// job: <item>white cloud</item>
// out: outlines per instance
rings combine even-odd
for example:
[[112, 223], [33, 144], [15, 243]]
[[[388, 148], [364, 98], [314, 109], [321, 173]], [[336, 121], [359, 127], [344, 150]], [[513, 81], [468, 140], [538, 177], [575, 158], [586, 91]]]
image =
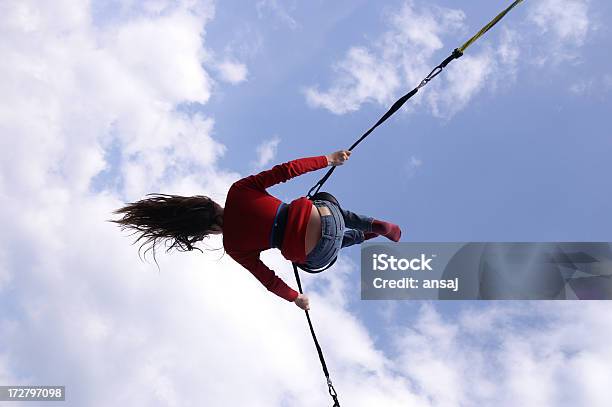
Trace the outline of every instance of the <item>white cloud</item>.
[[440, 81], [426, 91], [428, 93], [424, 97], [430, 106], [431, 111], [435, 116], [444, 117], [448, 117], [463, 109], [476, 93], [480, 91], [495, 68], [495, 60], [492, 51], [488, 49], [475, 55], [464, 55], [461, 59], [461, 63], [450, 67], [445, 74], [444, 80]]
[[[205, 103], [210, 97], [211, 84], [207, 73], [200, 66], [206, 52], [201, 45], [199, 36], [193, 36], [194, 31], [203, 34], [204, 20], [188, 13], [176, 12], [153, 19], [145, 18], [138, 18], [124, 24], [117, 28], [116, 32], [110, 33], [101, 46], [112, 49], [113, 55], [134, 75], [149, 85], [153, 80], [157, 81], [155, 88], [149, 87], [148, 90], [154, 90], [159, 93], [151, 96], [162, 98], [167, 102], [176, 103], [183, 100]], [[136, 48], [140, 52], [133, 52]], [[172, 54], [172, 59], [167, 58]]]
[[245, 81], [247, 78], [248, 70], [245, 64], [229, 61], [225, 61], [216, 66], [219, 72], [222, 80], [230, 83], [235, 84]]
[[[482, 310], [478, 308], [468, 309], [461, 314], [456, 322], [446, 321], [429, 305], [424, 306], [416, 323], [408, 328], [397, 329], [395, 345], [401, 360], [396, 361], [403, 374], [413, 379], [415, 387], [432, 396], [432, 406], [481, 405], [513, 406], [518, 404], [528, 406], [564, 406], [581, 405], [604, 406], [612, 402], [612, 397], [602, 384], [612, 379], [612, 372], [604, 368], [612, 359], [612, 353], [607, 345], [607, 339], [612, 330], [612, 318], [608, 317], [605, 302], [591, 303], [585, 308], [574, 302], [525, 302], [512, 304], [493, 303]], [[586, 332], [594, 329], [597, 333], [586, 338], [576, 332]]]
[[[417, 9], [413, 1], [406, 1], [398, 12], [389, 16], [388, 24], [389, 29], [367, 47], [352, 47], [346, 57], [334, 66], [337, 77], [328, 91], [320, 91], [317, 86], [305, 89], [306, 99], [311, 106], [325, 108], [336, 114], [341, 114], [359, 109], [363, 103], [372, 102], [388, 107], [398, 96], [398, 92], [413, 88], [439, 61], [433, 58], [440, 58], [439, 51], [444, 48], [446, 38], [464, 37], [467, 30], [464, 13], [460, 10], [437, 7]], [[473, 96], [483, 89], [486, 82], [493, 76], [499, 82], [515, 75], [520, 50], [517, 45], [517, 33], [504, 28], [499, 48], [495, 49], [489, 47], [467, 54], [447, 68], [447, 72], [439, 77], [411, 101], [410, 106], [426, 105], [435, 116], [448, 117], [463, 109]]]
[[[304, 89], [306, 100], [311, 107], [322, 107], [337, 115], [358, 110], [362, 104], [370, 102], [387, 107], [404, 93], [415, 87], [420, 81], [445, 55], [440, 55], [440, 50], [450, 50], [477, 28], [467, 24], [465, 14], [460, 10], [434, 6], [417, 7], [413, 0], [406, 0], [398, 11], [388, 13], [386, 31], [367, 45], [352, 46], [343, 58], [332, 66], [334, 73], [329, 89], [323, 90], [317, 85]], [[534, 2], [529, 11], [527, 21], [516, 22], [522, 7], [512, 12], [513, 21], [504, 22], [476, 46], [472, 46], [461, 59], [449, 65], [445, 71], [410, 101], [409, 109], [424, 105], [435, 116], [448, 118], [464, 108], [473, 97], [487, 88], [494, 90], [501, 85], [507, 86], [515, 80], [521, 66], [534, 64], [543, 65], [547, 62], [557, 63], [569, 58], [577, 58], [577, 48], [582, 46], [589, 29], [588, 4], [587, 0], [547, 0]], [[524, 53], [524, 49], [536, 50], [535, 56]]]
[[583, 44], [587, 35], [590, 23], [588, 15], [588, 0], [541, 0], [532, 4], [529, 14], [528, 15], [530, 20], [534, 22], [543, 33], [552, 33], [558, 41], [568, 44], [579, 46]]
[[580, 49], [584, 44], [589, 33], [593, 29], [594, 25], [589, 15], [589, 0], [542, 0], [531, 4], [527, 14], [528, 21], [532, 24], [534, 29], [530, 33], [530, 37], [537, 39], [531, 42], [536, 44], [537, 56], [533, 60], [539, 65], [567, 63], [573, 61], [580, 61]]
[[415, 176], [417, 171], [422, 165], [422, 160], [414, 156], [410, 156], [404, 165], [404, 170], [407, 177], [407, 178], [411, 178]]
[[501, 32], [500, 41], [495, 54], [496, 60], [498, 57], [500, 69], [498, 69], [498, 77], [503, 80], [506, 75], [508, 78], [510, 83], [514, 83], [518, 72], [519, 59], [521, 56], [520, 41], [524, 41], [524, 36], [521, 36], [518, 31], [513, 30], [503, 26], [500, 30]]
[[577, 95], [580, 95], [585, 94], [591, 92], [593, 87], [594, 81], [593, 79], [580, 79], [575, 83], [571, 85], [570, 86], [569, 91]]
[[340, 114], [357, 110], [361, 104], [368, 100], [373, 100], [380, 103], [388, 102], [390, 94], [397, 88], [399, 82], [395, 68], [389, 64], [381, 63], [376, 56], [370, 53], [367, 49], [355, 47], [350, 49], [346, 58], [333, 69], [337, 72], [339, 78], [335, 85], [327, 92], [320, 92], [315, 88], [305, 89], [307, 100], [311, 105], [324, 107], [336, 114]]
[[[0, 110], [3, 134], [10, 135], [10, 153], [2, 162], [2, 184], [24, 192], [35, 192], [65, 178], [80, 191], [86, 191], [90, 180], [105, 166], [105, 149], [114, 142], [119, 142], [123, 164], [121, 168], [128, 180], [139, 173], [146, 174], [146, 182], [137, 187], [127, 182], [124, 191], [127, 196], [137, 196], [155, 184], [166, 171], [184, 169], [190, 163], [204, 168], [213, 164], [224, 148], [209, 136], [211, 120], [200, 115], [187, 116], [174, 111], [174, 105], [180, 101], [205, 102], [210, 96], [211, 81], [199, 63], [205, 52], [199, 40], [207, 16], [199, 16], [184, 8], [156, 18], [158, 25], [137, 17], [98, 33], [83, 16], [80, 20], [70, 16], [83, 15], [86, 8], [65, 2], [62, 7], [35, 7], [22, 2], [18, 7], [21, 11], [4, 14], [6, 20], [12, 21], [15, 13], [37, 15], [36, 25], [29, 20], [24, 27], [14, 24], [4, 35], [0, 72], [6, 80], [1, 86], [5, 109]], [[182, 153], [189, 153], [189, 162], [183, 161]], [[160, 48], [151, 45], [151, 37]]]
[[418, 83], [431, 69], [430, 59], [443, 45], [442, 36], [458, 32], [463, 26], [464, 14], [460, 11], [437, 7], [431, 9], [417, 10], [411, 1], [406, 1], [398, 12], [389, 16], [389, 30], [371, 45], [352, 47], [343, 59], [334, 66], [335, 78], [329, 90], [321, 91], [316, 87], [306, 88], [305, 94], [310, 106], [324, 107], [336, 114], [342, 114], [359, 109], [362, 104], [371, 101], [381, 104], [390, 104], [403, 83]]
[[257, 155], [257, 159], [254, 163], [255, 168], [260, 169], [269, 164], [273, 160], [276, 155], [278, 146], [280, 142], [280, 138], [276, 136], [268, 140], [263, 141], [256, 149]]
[[602, 75], [595, 75], [588, 78], [579, 78], [572, 84], [568, 88], [570, 92], [577, 96], [593, 96], [606, 97], [606, 94], [612, 90], [612, 75], [608, 74]]

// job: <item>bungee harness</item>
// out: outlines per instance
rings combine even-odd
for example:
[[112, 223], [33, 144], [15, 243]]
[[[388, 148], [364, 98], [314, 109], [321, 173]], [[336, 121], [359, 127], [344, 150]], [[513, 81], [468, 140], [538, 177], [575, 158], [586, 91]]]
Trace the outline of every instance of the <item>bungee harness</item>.
[[[437, 66], [412, 90], [397, 100], [385, 114], [368, 130], [347, 149], [351, 151], [375, 130], [379, 126], [388, 119], [396, 112], [423, 87], [442, 72], [447, 65], [454, 60], [460, 58], [468, 47], [481, 37], [495, 25], [511, 10], [524, 0], [516, 0], [494, 18], [479, 31], [462, 45], [458, 48], [455, 48], [452, 53]], [[317, 339], [311, 319], [308, 310], [305, 310], [306, 317], [328, 387], [328, 391], [334, 403], [332, 407], [340, 407], [337, 393], [332, 383], [320, 344]], [[327, 172], [308, 192], [306, 197], [312, 201], [318, 199], [330, 201], [339, 206], [337, 199], [327, 192], [318, 192], [334, 171], [336, 167], [332, 166]], [[299, 275], [298, 268], [310, 273], [318, 273], [332, 266], [337, 259], [337, 255], [324, 267], [317, 269], [310, 268], [302, 264], [292, 263], [296, 280], [300, 294], [303, 294], [301, 282]]]

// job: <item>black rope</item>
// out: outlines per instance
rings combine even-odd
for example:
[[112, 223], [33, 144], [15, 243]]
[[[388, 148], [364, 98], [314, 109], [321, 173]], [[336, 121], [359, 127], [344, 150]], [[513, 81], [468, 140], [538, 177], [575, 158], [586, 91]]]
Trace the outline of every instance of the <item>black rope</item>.
[[[395, 113], [426, 84], [442, 72], [443, 69], [452, 61], [462, 56], [464, 54], [456, 48], [451, 55], [447, 57], [444, 61], [437, 66], [422, 80], [418, 86], [397, 100], [385, 114], [368, 130], [347, 149], [351, 151], [356, 147], [378, 127], [388, 119]], [[335, 166], [328, 170], [326, 174], [308, 191], [307, 197], [311, 198], [314, 194], [318, 193], [320, 189], [329, 178], [336, 168]]]
[[[329, 372], [323, 355], [322, 349], [320, 345], [316, 336], [315, 332], [308, 310], [305, 311], [306, 316], [310, 330], [320, 361], [326, 380], [328, 386], [328, 390], [330, 395], [334, 402], [333, 407], [340, 407], [340, 405], [337, 396], [338, 396], [330, 378]], [[292, 263], [298, 287], [300, 294], [303, 294], [303, 292], [298, 270], [296, 264], [297, 263]]]

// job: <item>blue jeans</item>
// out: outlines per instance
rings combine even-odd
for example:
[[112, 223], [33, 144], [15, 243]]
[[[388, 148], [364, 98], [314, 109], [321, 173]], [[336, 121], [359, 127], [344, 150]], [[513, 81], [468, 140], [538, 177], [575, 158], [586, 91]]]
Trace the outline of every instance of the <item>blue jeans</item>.
[[307, 256], [305, 265], [312, 268], [319, 268], [328, 264], [337, 254], [340, 249], [346, 247], [356, 244], [361, 244], [364, 240], [364, 232], [371, 232], [373, 218], [366, 216], [357, 214], [340, 208], [332, 202], [321, 200], [314, 200], [313, 203], [317, 208], [323, 206], [328, 207], [332, 215], [325, 215], [321, 216], [321, 238], [318, 243]]

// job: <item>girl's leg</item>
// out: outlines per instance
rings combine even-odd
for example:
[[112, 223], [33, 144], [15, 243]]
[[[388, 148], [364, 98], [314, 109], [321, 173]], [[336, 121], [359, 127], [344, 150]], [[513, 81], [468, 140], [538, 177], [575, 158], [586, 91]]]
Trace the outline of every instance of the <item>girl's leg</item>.
[[368, 216], [357, 214], [353, 212], [340, 208], [344, 220], [346, 228], [355, 229], [359, 231], [366, 232], [371, 232], [372, 228], [373, 218]]
[[382, 235], [395, 242], [399, 241], [401, 234], [401, 230], [398, 225], [383, 221], [377, 220], [369, 216], [361, 215], [355, 213], [341, 208], [341, 212], [344, 219], [345, 224], [347, 228], [355, 229], [359, 231], [365, 232], [365, 240], [370, 239], [378, 235]]
[[353, 229], [349, 229], [345, 229], [341, 247], [342, 248], [362, 243], [365, 239], [364, 232], [359, 230]]

